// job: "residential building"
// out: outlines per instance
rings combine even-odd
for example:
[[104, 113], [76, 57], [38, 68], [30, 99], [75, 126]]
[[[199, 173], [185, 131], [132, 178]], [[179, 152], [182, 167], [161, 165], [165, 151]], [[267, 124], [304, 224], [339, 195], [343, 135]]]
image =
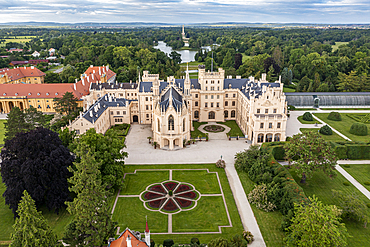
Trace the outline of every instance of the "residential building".
[[0, 84], [16, 84], [20, 83], [25, 84], [40, 84], [44, 82], [45, 73], [33, 66], [29, 66], [31, 67], [19, 67], [11, 69], [8, 69], [8, 68], [0, 70]]
[[34, 51], [32, 54], [33, 57], [39, 57], [40, 55], [41, 54], [37, 51]]

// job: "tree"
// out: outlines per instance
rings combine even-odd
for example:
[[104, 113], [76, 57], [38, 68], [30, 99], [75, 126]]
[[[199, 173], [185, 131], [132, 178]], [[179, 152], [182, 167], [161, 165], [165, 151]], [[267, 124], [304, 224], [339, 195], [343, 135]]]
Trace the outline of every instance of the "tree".
[[29, 124], [26, 123], [23, 112], [17, 107], [13, 107], [7, 116], [7, 120], [4, 125], [5, 131], [5, 136], [4, 140], [10, 140], [15, 137], [16, 133], [27, 132], [29, 129]]
[[233, 67], [234, 63], [234, 59], [232, 54], [230, 50], [228, 51], [227, 51], [226, 55], [223, 59], [223, 61], [221, 65], [221, 67], [225, 69], [231, 67]]
[[29, 124], [29, 130], [34, 129], [38, 127], [42, 127], [47, 128], [48, 126], [45, 116], [42, 112], [38, 111], [37, 110], [35, 107], [31, 106], [25, 110], [24, 115], [26, 123]]
[[107, 242], [109, 237], [114, 236], [116, 227], [116, 223], [111, 221], [111, 215], [109, 211], [108, 198], [108, 194], [105, 189], [101, 179], [100, 172], [98, 168], [101, 165], [95, 159], [92, 151], [88, 146], [80, 145], [75, 153], [80, 157], [80, 162], [75, 162], [75, 170], [71, 167], [68, 168], [70, 172], [73, 172], [73, 176], [68, 180], [72, 185], [69, 190], [77, 195], [72, 202], [66, 202], [68, 211], [74, 215], [74, 220], [67, 226], [67, 230], [63, 239], [65, 242], [73, 246], [79, 245], [92, 246], [100, 246]]
[[306, 177], [311, 178], [314, 171], [318, 170], [322, 170], [326, 174], [331, 177], [335, 176], [335, 166], [338, 159], [333, 149], [330, 144], [323, 139], [318, 132], [310, 132], [312, 131], [301, 134], [295, 135], [286, 143], [285, 148], [285, 153], [288, 160], [290, 162], [297, 168], [297, 172], [302, 176], [301, 183], [305, 183]]
[[339, 82], [338, 87], [338, 91], [347, 92], [358, 92], [360, 89], [361, 83], [359, 77], [355, 74], [358, 72], [354, 71], [352, 71], [347, 75], [343, 73], [339, 73], [338, 78]]
[[240, 234], [236, 234], [235, 236], [231, 238], [229, 246], [232, 247], [246, 247], [248, 243]]
[[4, 194], [5, 202], [12, 210], [15, 216], [18, 205], [24, 190], [27, 190], [38, 206], [41, 205], [46, 205], [48, 209], [58, 211], [58, 209], [64, 206], [64, 203], [69, 197], [67, 178], [71, 175], [67, 168], [72, 165], [73, 159], [68, 149], [62, 145], [57, 133], [47, 129], [39, 127], [26, 133], [19, 133], [12, 139], [6, 141], [0, 156], [2, 160], [1, 169], [2, 179], [6, 187]]
[[57, 242], [57, 237], [50, 228], [47, 223], [41, 212], [37, 211], [36, 206], [34, 201], [25, 189], [23, 195], [18, 207], [17, 213], [20, 217], [15, 219], [15, 223], [13, 226], [15, 232], [11, 235], [12, 243], [9, 245], [12, 247], [17, 247], [28, 246], [32, 247], [45, 246], [56, 246]]
[[282, 70], [281, 76], [281, 80], [283, 84], [284, 82], [284, 85], [290, 85], [292, 82], [293, 74], [292, 76], [292, 71], [286, 67]]
[[218, 238], [213, 239], [208, 243], [208, 247], [228, 247], [229, 244], [227, 239], [225, 239], [220, 237]]
[[77, 107], [77, 102], [75, 101], [79, 100], [70, 92], [66, 92], [62, 97], [58, 98], [54, 98], [55, 104], [55, 108], [56, 112], [63, 114], [64, 112], [66, 115], [70, 115], [73, 111], [76, 111]]
[[74, 142], [71, 146], [71, 151], [78, 150], [78, 146], [85, 145], [89, 147], [93, 153], [94, 157], [99, 164], [99, 169], [101, 173], [103, 184], [107, 185], [107, 189], [118, 189], [123, 188], [124, 184], [123, 182], [124, 170], [124, 163], [123, 159], [127, 156], [127, 152], [120, 152], [125, 146], [123, 140], [116, 136], [114, 130], [108, 130], [105, 135], [96, 133], [95, 129], [89, 129], [86, 133], [79, 136], [79, 138], [76, 138]]
[[47, 72], [44, 79], [44, 83], [58, 83], [62, 82], [60, 80], [59, 74], [57, 73], [51, 72]]
[[241, 53], [236, 53], [235, 56], [234, 68], [237, 70], [243, 63], [242, 61], [242, 57], [243, 57]]
[[181, 62], [181, 54], [177, 53], [179, 52], [173, 51], [172, 51], [169, 56], [173, 59], [176, 64], [180, 64]]
[[341, 217], [341, 210], [334, 205], [325, 205], [317, 199], [314, 195], [313, 198], [309, 198], [309, 204], [295, 204], [295, 215], [292, 219], [292, 224], [287, 229], [289, 232], [284, 240], [287, 247], [294, 246], [314, 246], [321, 247], [347, 246], [347, 239], [349, 236], [344, 223], [340, 223]]
[[59, 135], [60, 140], [61, 138], [62, 144], [66, 147], [70, 147], [68, 146], [72, 143], [76, 136], [76, 131], [73, 130], [71, 131], [67, 128], [63, 129], [61, 129], [58, 131]]

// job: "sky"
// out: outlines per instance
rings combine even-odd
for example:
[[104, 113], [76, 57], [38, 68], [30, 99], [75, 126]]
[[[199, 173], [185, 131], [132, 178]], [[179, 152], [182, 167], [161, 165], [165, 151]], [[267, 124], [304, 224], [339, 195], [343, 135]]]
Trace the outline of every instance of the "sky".
[[44, 22], [76, 23], [91, 22], [108, 23], [131, 22], [147, 22], [180, 24], [197, 23], [236, 22], [259, 23], [310, 23], [333, 24], [349, 24], [353, 23], [366, 24], [370, 23], [370, 0], [162, 0], [86, 0], [82, 1], [76, 0], [0, 0], [0, 23], [13, 22], [27, 22], [31, 21]]

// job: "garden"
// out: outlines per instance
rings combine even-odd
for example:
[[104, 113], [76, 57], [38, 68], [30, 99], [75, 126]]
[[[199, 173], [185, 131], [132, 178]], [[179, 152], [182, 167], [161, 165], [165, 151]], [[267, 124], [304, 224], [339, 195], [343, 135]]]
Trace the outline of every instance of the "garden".
[[352, 165], [345, 164], [340, 166], [345, 170], [355, 179], [368, 190], [370, 190], [370, 164], [350, 164]]
[[222, 124], [228, 126], [230, 128], [231, 128], [227, 135], [233, 137], [244, 137], [244, 135], [240, 128], [236, 122], [235, 120], [228, 120], [224, 122], [218, 122], [218, 124]]
[[142, 231], [145, 226], [145, 217], [147, 217], [153, 240], [158, 243], [166, 239], [173, 239], [175, 243], [187, 243], [191, 237], [197, 237], [201, 242], [206, 243], [215, 238], [222, 237], [228, 239], [238, 233], [242, 233], [243, 229], [233, 196], [224, 170], [216, 167], [215, 164], [205, 164], [203, 165], [143, 165], [139, 166], [131, 165], [125, 166], [125, 174], [126, 188], [120, 191], [113, 214], [113, 220], [117, 221], [121, 230], [127, 227], [133, 230]]

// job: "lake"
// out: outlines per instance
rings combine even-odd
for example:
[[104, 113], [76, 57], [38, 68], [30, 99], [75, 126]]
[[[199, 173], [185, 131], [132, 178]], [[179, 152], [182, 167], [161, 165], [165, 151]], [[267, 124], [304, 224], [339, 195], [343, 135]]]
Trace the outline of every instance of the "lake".
[[[181, 55], [181, 57], [182, 63], [186, 62], [190, 62], [195, 61], [195, 55], [197, 52], [198, 51], [184, 50], [177, 50], [175, 51]], [[168, 55], [173, 51], [172, 47], [168, 46], [165, 45], [167, 44], [163, 41], [158, 41], [158, 45], [153, 47], [156, 49], [158, 49], [162, 51]], [[207, 49], [207, 51], [210, 51], [212, 47], [208, 46], [203, 46], [202, 49]]]

